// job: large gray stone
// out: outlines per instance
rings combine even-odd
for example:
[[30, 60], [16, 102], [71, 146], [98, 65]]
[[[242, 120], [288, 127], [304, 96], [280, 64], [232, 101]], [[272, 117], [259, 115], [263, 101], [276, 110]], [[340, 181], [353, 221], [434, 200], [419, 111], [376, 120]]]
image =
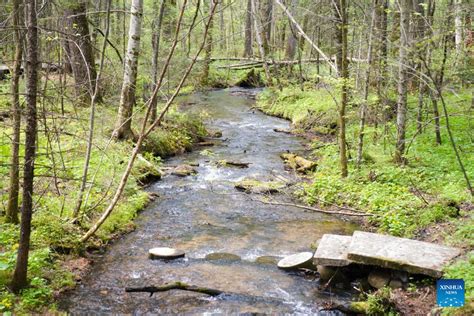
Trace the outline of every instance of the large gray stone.
[[347, 258], [357, 263], [372, 265], [401, 270], [416, 274], [422, 274], [438, 278], [442, 276], [443, 267], [460, 254], [460, 250], [455, 248], [424, 242], [408, 239], [359, 231], [355, 231], [352, 237], [351, 243], [348, 249]]
[[325, 234], [320, 241], [316, 252], [314, 256], [313, 261], [315, 265], [332, 266], [348, 266], [351, 262], [347, 257], [347, 251], [353, 237], [349, 236], [328, 234]]
[[314, 270], [316, 270], [316, 268], [312, 263], [312, 261], [313, 253], [309, 252], [301, 252], [303, 253], [299, 253], [292, 255], [288, 256], [280, 260], [277, 265], [280, 269], [288, 270], [304, 268]]

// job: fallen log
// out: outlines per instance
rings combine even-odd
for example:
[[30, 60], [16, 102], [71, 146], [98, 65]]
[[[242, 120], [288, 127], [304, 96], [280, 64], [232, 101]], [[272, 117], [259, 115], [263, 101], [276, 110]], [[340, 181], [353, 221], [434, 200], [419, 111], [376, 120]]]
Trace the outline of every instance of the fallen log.
[[276, 132], [288, 134], [291, 134], [291, 131], [289, 130], [281, 129], [277, 128], [274, 128], [273, 131]]
[[200, 293], [215, 297], [226, 292], [220, 290], [192, 285], [187, 284], [182, 282], [176, 282], [174, 283], [168, 284], [161, 286], [156, 287], [156, 286], [132, 287], [126, 287], [124, 291], [129, 293], [134, 292], [145, 292], [150, 293], [150, 296], [157, 292], [163, 292], [173, 290], [180, 290]]
[[335, 211], [325, 210], [313, 207], [302, 205], [290, 203], [282, 202], [277, 202], [265, 201], [257, 199], [255, 200], [265, 204], [281, 206], [289, 206], [304, 209], [326, 214], [340, 215], [353, 216], [359, 216], [364, 217], [371, 216], [374, 214], [365, 213], [347, 212]]

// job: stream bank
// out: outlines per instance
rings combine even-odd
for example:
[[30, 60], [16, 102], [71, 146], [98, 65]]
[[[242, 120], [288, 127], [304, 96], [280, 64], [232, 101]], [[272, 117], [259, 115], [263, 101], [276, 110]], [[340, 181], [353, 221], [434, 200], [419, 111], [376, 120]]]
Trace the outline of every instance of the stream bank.
[[[252, 109], [254, 101], [246, 95], [247, 91], [229, 89], [190, 95], [181, 100], [183, 107], [192, 112], [206, 111], [209, 115], [208, 127], [222, 131], [222, 138], [213, 146], [175, 157], [165, 162], [170, 166], [189, 164], [195, 166], [197, 173], [186, 177], [167, 175], [147, 189], [160, 196], [146, 208], [135, 221], [136, 229], [113, 244], [104, 254], [94, 256], [95, 263], [79, 285], [60, 299], [60, 309], [74, 313], [98, 312], [117, 313], [201, 313], [207, 312], [230, 313], [317, 313], [324, 309], [328, 301], [349, 301], [354, 293], [343, 289], [334, 293], [319, 290], [319, 283], [314, 275], [297, 272], [290, 273], [279, 270], [268, 258], [279, 258], [296, 252], [305, 251], [325, 233], [349, 234], [356, 229], [356, 225], [328, 216], [289, 207], [281, 207], [260, 203], [257, 195], [238, 192], [234, 187], [235, 183], [249, 177], [265, 182], [279, 176], [295, 183], [299, 176], [285, 168], [279, 154], [288, 151], [302, 153], [305, 149], [301, 138], [275, 132], [275, 128], [288, 129], [288, 121], [267, 116]], [[124, 287], [155, 286], [178, 281], [242, 295], [212, 298], [199, 294], [174, 291], [152, 295], [124, 292]], [[178, 248], [186, 251], [186, 258], [167, 262], [148, 259], [148, 249], [161, 246]], [[249, 168], [238, 168], [216, 164], [221, 160], [247, 162]], [[213, 253], [228, 253], [239, 256], [241, 260], [228, 260]], [[292, 202], [291, 196], [281, 195], [277, 198]]]

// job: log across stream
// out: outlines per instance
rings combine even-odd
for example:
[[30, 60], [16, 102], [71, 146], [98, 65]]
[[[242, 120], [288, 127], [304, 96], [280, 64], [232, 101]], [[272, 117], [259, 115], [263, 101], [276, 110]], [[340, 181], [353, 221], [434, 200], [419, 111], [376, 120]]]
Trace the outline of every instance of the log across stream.
[[[278, 177], [294, 180], [297, 175], [285, 169], [280, 154], [288, 151], [298, 153], [304, 151], [303, 139], [273, 130], [288, 130], [289, 122], [268, 116], [252, 109], [254, 101], [239, 90], [229, 89], [187, 96], [180, 100], [185, 111], [206, 111], [212, 119], [207, 122], [209, 128], [222, 131], [222, 140], [209, 147], [198, 146], [195, 151], [166, 161], [168, 165], [192, 164], [197, 171], [195, 175], [180, 177], [170, 174], [148, 188], [160, 196], [136, 219], [137, 229], [117, 241], [102, 255], [96, 255], [90, 272], [76, 288], [63, 296], [59, 305], [60, 309], [73, 313], [172, 313], [189, 314], [212, 313], [232, 314], [247, 313], [316, 313], [326, 307], [328, 301], [338, 302], [350, 300], [352, 293], [344, 290], [329, 293], [320, 290], [317, 275], [283, 271], [267, 260], [258, 258], [280, 258], [297, 252], [311, 251], [310, 246], [326, 233], [351, 234], [357, 227], [352, 224], [324, 214], [311, 212], [285, 205], [272, 205], [258, 202], [253, 194], [238, 192], [234, 187], [235, 183], [249, 177], [263, 181], [271, 181]], [[235, 294], [211, 296], [200, 293], [175, 289], [157, 293], [125, 292], [125, 288], [150, 288], [179, 281], [184, 283]], [[186, 257], [171, 261], [149, 260], [148, 250], [155, 247], [170, 247], [185, 250]], [[205, 260], [206, 255], [217, 252], [239, 255], [241, 260]], [[224, 167], [219, 161], [235, 161], [249, 163], [247, 168]], [[280, 202], [295, 203], [288, 196], [276, 195]]]

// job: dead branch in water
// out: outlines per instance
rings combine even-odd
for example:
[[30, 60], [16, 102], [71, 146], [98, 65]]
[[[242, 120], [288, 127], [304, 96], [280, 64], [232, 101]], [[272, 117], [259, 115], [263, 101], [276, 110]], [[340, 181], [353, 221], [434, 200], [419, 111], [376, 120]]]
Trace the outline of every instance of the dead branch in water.
[[344, 212], [325, 210], [313, 207], [302, 205], [284, 202], [277, 202], [265, 201], [257, 199], [256, 201], [258, 201], [265, 204], [281, 206], [289, 206], [304, 209], [322, 213], [336, 215], [357, 216], [365, 217], [367, 216], [371, 216], [374, 214], [362, 213], [348, 212]]
[[179, 290], [195, 292], [204, 294], [212, 296], [217, 296], [226, 293], [223, 291], [204, 287], [200, 287], [180, 282], [176, 282], [174, 283], [168, 284], [161, 286], [155, 287], [157, 286], [133, 287], [129, 287], [125, 288], [125, 292], [145, 292], [150, 293], [150, 296], [157, 292], [163, 292], [173, 290]]

